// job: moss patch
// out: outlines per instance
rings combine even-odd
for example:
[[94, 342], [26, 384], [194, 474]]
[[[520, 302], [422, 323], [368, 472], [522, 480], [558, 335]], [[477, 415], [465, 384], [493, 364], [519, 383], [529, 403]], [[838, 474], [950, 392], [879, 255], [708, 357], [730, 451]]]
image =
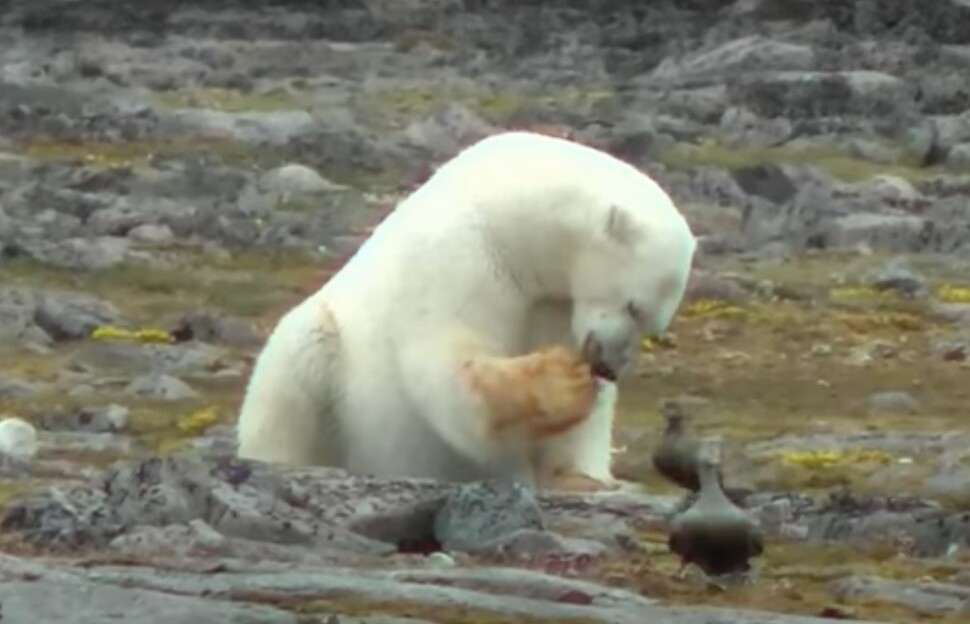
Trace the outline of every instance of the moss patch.
[[466, 107], [492, 122], [500, 124], [524, 109], [535, 109], [555, 111], [582, 110], [613, 97], [612, 91], [595, 86], [581, 88], [576, 86], [521, 90], [479, 88], [481, 89], [443, 89], [434, 85], [376, 90], [357, 97], [354, 105], [356, 109], [373, 123], [387, 127], [402, 127], [413, 120], [427, 116], [437, 109], [449, 103], [456, 103]]
[[725, 146], [712, 138], [695, 145], [677, 144], [661, 151], [657, 159], [667, 166], [676, 169], [688, 169], [705, 166], [717, 167], [730, 170], [770, 164], [810, 165], [819, 168], [839, 179], [849, 182], [866, 180], [880, 174], [895, 175], [913, 182], [919, 182], [940, 174], [940, 170], [933, 168], [921, 168], [901, 157], [897, 164], [881, 164], [860, 159], [849, 154], [837, 146], [788, 146], [761, 148], [737, 148]]
[[155, 95], [161, 107], [170, 109], [185, 108], [207, 108], [229, 113], [266, 112], [300, 109], [305, 107], [305, 103], [301, 97], [281, 89], [264, 92], [245, 91], [214, 87], [201, 87], [192, 89], [165, 91]]
[[[735, 270], [754, 283], [765, 279], [808, 295], [802, 300], [753, 300], [740, 304], [712, 301], [684, 305], [670, 329], [677, 338], [673, 346], [643, 353], [639, 375], [620, 382], [619, 421], [631, 427], [662, 430], [658, 401], [665, 398], [688, 394], [708, 401], [691, 422], [698, 434], [723, 434], [726, 444], [744, 444], [783, 436], [834, 432], [901, 431], [916, 432], [961, 430], [967, 427], [965, 406], [970, 397], [965, 381], [966, 369], [957, 362], [947, 362], [933, 349], [938, 336], [954, 330], [934, 317], [931, 305], [849, 283], [833, 288], [833, 275], [845, 270], [848, 259], [844, 254], [824, 254], [785, 264], [741, 264], [726, 260], [719, 270]], [[917, 448], [910, 455], [914, 463], [898, 469], [908, 475], [884, 484], [868, 478], [876, 471], [896, 469], [861, 457], [848, 457], [825, 469], [812, 469], [775, 460], [766, 472], [764, 487], [803, 488], [816, 494], [844, 484], [878, 494], [891, 487], [902, 493], [921, 493], [923, 468], [936, 465], [933, 456], [922, 460]], [[907, 391], [921, 403], [917, 414], [873, 412], [868, 406], [868, 396], [883, 391]], [[665, 487], [649, 470], [641, 479], [652, 488]], [[932, 286], [939, 279], [935, 270], [929, 264], [922, 267]], [[857, 269], [884, 262], [881, 258], [867, 258]]]
[[202, 307], [214, 307], [240, 316], [254, 319], [277, 313], [283, 308], [294, 304], [321, 285], [327, 273], [326, 264], [301, 254], [282, 252], [241, 252], [232, 254], [229, 258], [212, 258], [195, 251], [181, 250], [175, 254], [176, 263], [171, 268], [142, 266], [128, 264], [101, 270], [82, 273], [57, 269], [31, 260], [14, 260], [0, 264], [0, 281], [5, 284], [47, 288], [53, 287], [90, 293], [108, 299], [120, 307], [136, 322], [145, 327], [156, 327], [168, 315]]
[[45, 139], [33, 139], [21, 142], [19, 149], [23, 155], [47, 162], [66, 162], [107, 169], [124, 169], [142, 166], [160, 159], [191, 155], [205, 155], [219, 158], [225, 163], [240, 166], [263, 164], [275, 157], [271, 150], [259, 149], [228, 139], [188, 136], [163, 139], [149, 139], [119, 142], [95, 141], [80, 141]]
[[[766, 544], [765, 555], [754, 563], [759, 570], [758, 579], [754, 584], [722, 591], [674, 578], [672, 574], [679, 565], [677, 558], [666, 551], [666, 547], [650, 548], [643, 554], [605, 564], [598, 572], [598, 576], [613, 585], [625, 587], [670, 604], [690, 606], [700, 605], [756, 609], [800, 615], [820, 616], [824, 611], [834, 609], [849, 614], [855, 619], [897, 622], [909, 621], [948, 622], [946, 614], [920, 614], [902, 605], [865, 599], [839, 599], [830, 588], [833, 580], [855, 574], [872, 575], [901, 580], [933, 579], [943, 581], [956, 570], [954, 565], [898, 558], [890, 546], [861, 549], [805, 545], [773, 540]], [[644, 542], [665, 545], [665, 535], [644, 533]]]

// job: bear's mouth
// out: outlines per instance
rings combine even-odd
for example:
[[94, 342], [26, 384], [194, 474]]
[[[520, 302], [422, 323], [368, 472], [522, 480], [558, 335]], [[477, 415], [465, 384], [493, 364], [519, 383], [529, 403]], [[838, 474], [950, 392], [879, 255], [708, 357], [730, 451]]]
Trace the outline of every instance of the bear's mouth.
[[617, 375], [608, 366], [601, 362], [596, 362], [591, 364], [591, 370], [594, 376], [615, 383], [617, 380]]
[[617, 380], [617, 374], [604, 360], [602, 356], [602, 347], [592, 334], [588, 334], [583, 342], [582, 352], [584, 359], [589, 363], [592, 373], [595, 377], [615, 383]]

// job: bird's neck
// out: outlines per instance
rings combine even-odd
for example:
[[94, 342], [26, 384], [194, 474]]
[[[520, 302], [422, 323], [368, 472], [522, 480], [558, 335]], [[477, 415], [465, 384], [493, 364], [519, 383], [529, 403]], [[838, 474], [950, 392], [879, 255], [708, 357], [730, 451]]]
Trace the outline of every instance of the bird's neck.
[[681, 425], [677, 424], [671, 424], [666, 427], [664, 434], [664, 438], [672, 438], [681, 436], [683, 430]]
[[711, 465], [702, 465], [698, 467], [698, 474], [700, 485], [700, 492], [701, 498], [711, 503], [729, 501], [720, 486], [717, 469]]

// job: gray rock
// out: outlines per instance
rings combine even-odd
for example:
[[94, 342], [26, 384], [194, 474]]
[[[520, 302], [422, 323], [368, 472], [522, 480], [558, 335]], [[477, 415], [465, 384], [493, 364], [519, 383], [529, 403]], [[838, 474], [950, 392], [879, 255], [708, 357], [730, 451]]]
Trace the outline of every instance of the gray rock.
[[263, 339], [256, 331], [252, 324], [246, 320], [213, 310], [201, 310], [184, 315], [175, 322], [171, 332], [179, 341], [187, 341], [194, 340], [203, 342], [236, 346], [255, 346], [261, 344]]
[[725, 109], [719, 119], [719, 127], [725, 144], [732, 147], [753, 148], [775, 146], [784, 143], [793, 133], [793, 126], [790, 120], [783, 117], [768, 119], [761, 117], [742, 107], [732, 106]]
[[128, 373], [161, 373], [176, 376], [188, 377], [208, 374], [212, 370], [219, 368], [218, 363], [226, 356], [222, 350], [201, 342], [190, 342], [175, 344], [145, 344], [120, 341], [116, 342], [85, 342], [72, 358], [75, 365], [89, 366], [99, 369]]
[[721, 82], [744, 74], [774, 70], [810, 70], [816, 62], [815, 54], [810, 46], [774, 40], [760, 35], [751, 35], [689, 53], [682, 58], [669, 58], [660, 63], [649, 75], [651, 81], [676, 82], [695, 82], [702, 80]]
[[42, 583], [11, 579], [0, 583], [0, 602], [4, 619], [13, 623], [34, 621], [59, 622], [66, 624], [116, 624], [120, 618], [134, 618], [160, 624], [298, 624], [298, 616], [271, 607], [187, 596], [179, 596], [143, 589], [127, 588], [86, 581], [82, 578], [66, 578], [55, 580], [46, 580]]
[[896, 580], [876, 577], [851, 576], [835, 581], [831, 585], [833, 592], [842, 599], [853, 600], [863, 599], [902, 604], [923, 613], [960, 613], [970, 599], [970, 588], [952, 583]]
[[899, 78], [882, 72], [865, 70], [834, 72], [810, 72], [790, 71], [762, 72], [733, 82], [730, 86], [732, 101], [745, 106], [757, 114], [766, 117], [811, 118], [838, 115], [854, 115], [886, 117], [912, 108], [915, 89]]
[[687, 117], [705, 124], [715, 122], [723, 118], [729, 106], [729, 96], [727, 88], [722, 85], [714, 85], [688, 89], [676, 89], [666, 94], [662, 102], [662, 110]]
[[763, 198], [776, 204], [785, 203], [796, 195], [798, 188], [788, 173], [780, 167], [775, 165], [766, 165], [740, 168], [732, 172], [737, 184], [745, 193]]
[[928, 287], [926, 278], [909, 267], [904, 262], [895, 261], [887, 264], [871, 276], [871, 283], [876, 289], [884, 291], [895, 291], [909, 298], [922, 298], [928, 294]]
[[305, 165], [294, 163], [288, 163], [267, 172], [261, 177], [261, 185], [266, 191], [282, 195], [299, 194], [312, 194], [346, 189], [345, 187], [324, 178], [315, 170]]
[[897, 157], [895, 152], [889, 147], [882, 143], [875, 141], [862, 138], [853, 138], [846, 141], [845, 148], [848, 155], [859, 159], [882, 164], [891, 164]]
[[104, 325], [115, 325], [121, 321], [121, 313], [113, 304], [93, 296], [80, 293], [48, 292], [40, 292], [34, 316], [35, 323], [56, 341], [75, 340], [89, 337], [94, 328]]
[[53, 339], [35, 324], [36, 296], [34, 291], [30, 289], [11, 287], [0, 287], [0, 342], [11, 342], [41, 345], [46, 346], [53, 343]]
[[183, 381], [170, 375], [154, 373], [137, 377], [125, 388], [126, 392], [135, 396], [147, 398], [176, 401], [199, 397], [199, 393]]
[[610, 550], [603, 542], [579, 538], [567, 538], [550, 531], [534, 529], [521, 529], [500, 537], [476, 549], [477, 552], [501, 554], [514, 560], [547, 560], [551, 557], [555, 560], [584, 558], [588, 560], [605, 555]]
[[37, 395], [42, 391], [40, 385], [12, 376], [4, 375], [0, 377], [0, 399], [24, 399], [33, 397]]
[[39, 448], [45, 452], [60, 453], [74, 453], [78, 452], [95, 454], [108, 453], [127, 455], [132, 451], [134, 446], [132, 440], [128, 437], [109, 432], [61, 431], [41, 431], [38, 439]]
[[172, 113], [170, 118], [163, 121], [163, 127], [174, 133], [196, 133], [201, 136], [231, 139], [245, 143], [279, 145], [284, 144], [315, 130], [316, 122], [308, 112], [301, 110], [288, 110], [265, 112], [232, 113], [209, 109], [181, 109]]
[[404, 130], [404, 136], [410, 144], [427, 150], [437, 157], [450, 157], [462, 147], [493, 133], [495, 129], [470, 110], [460, 105], [451, 103], [445, 106], [425, 118], [414, 121]]
[[946, 159], [946, 164], [951, 167], [960, 170], [965, 170], [970, 169], [970, 142], [956, 144], [948, 151]]
[[54, 243], [46, 241], [32, 241], [21, 244], [26, 253], [39, 262], [67, 269], [81, 271], [94, 271], [114, 267], [125, 261], [129, 250], [130, 243], [127, 239], [107, 236], [95, 238], [72, 238]]
[[496, 482], [488, 481], [464, 484], [451, 494], [436, 515], [434, 523], [434, 535], [445, 550], [472, 552], [484, 548], [491, 548], [494, 542], [522, 529], [544, 529], [545, 525], [537, 503], [530, 489], [518, 482]]
[[873, 394], [868, 399], [868, 405], [870, 409], [877, 412], [898, 413], [915, 413], [919, 411], [920, 407], [919, 401], [909, 393], [904, 391], [886, 391]]
[[172, 230], [166, 224], [143, 224], [136, 226], [129, 230], [127, 236], [131, 239], [137, 242], [148, 243], [161, 243], [171, 241], [174, 237]]
[[83, 431], [93, 433], [116, 433], [124, 431], [127, 427], [131, 414], [130, 409], [124, 406], [115, 404], [111, 404], [104, 406], [85, 407], [76, 409], [45, 414], [42, 421], [45, 427], [49, 429], [61, 429], [71, 431]]

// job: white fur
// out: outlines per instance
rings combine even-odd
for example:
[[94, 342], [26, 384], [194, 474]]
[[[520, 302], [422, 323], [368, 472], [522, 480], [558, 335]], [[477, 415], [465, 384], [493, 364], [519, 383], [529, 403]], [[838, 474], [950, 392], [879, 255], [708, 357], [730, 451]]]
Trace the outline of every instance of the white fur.
[[[475, 345], [482, 353], [509, 358], [557, 343], [576, 349], [590, 336], [621, 374], [643, 335], [665, 330], [682, 299], [696, 244], [687, 224], [667, 194], [648, 176], [603, 152], [562, 139], [514, 131], [483, 139], [445, 164], [381, 223], [353, 258], [331, 280], [281, 319], [255, 364], [238, 423], [239, 456], [267, 461], [342, 466], [353, 472], [387, 476], [422, 476], [454, 481], [503, 476], [535, 482], [534, 466], [570, 468], [608, 482], [616, 386], [604, 382], [598, 403], [588, 420], [562, 435], [539, 441], [520, 431], [498, 440], [488, 432], [481, 399], [471, 393], [456, 372], [461, 345]], [[631, 317], [631, 301], [640, 314]]]

